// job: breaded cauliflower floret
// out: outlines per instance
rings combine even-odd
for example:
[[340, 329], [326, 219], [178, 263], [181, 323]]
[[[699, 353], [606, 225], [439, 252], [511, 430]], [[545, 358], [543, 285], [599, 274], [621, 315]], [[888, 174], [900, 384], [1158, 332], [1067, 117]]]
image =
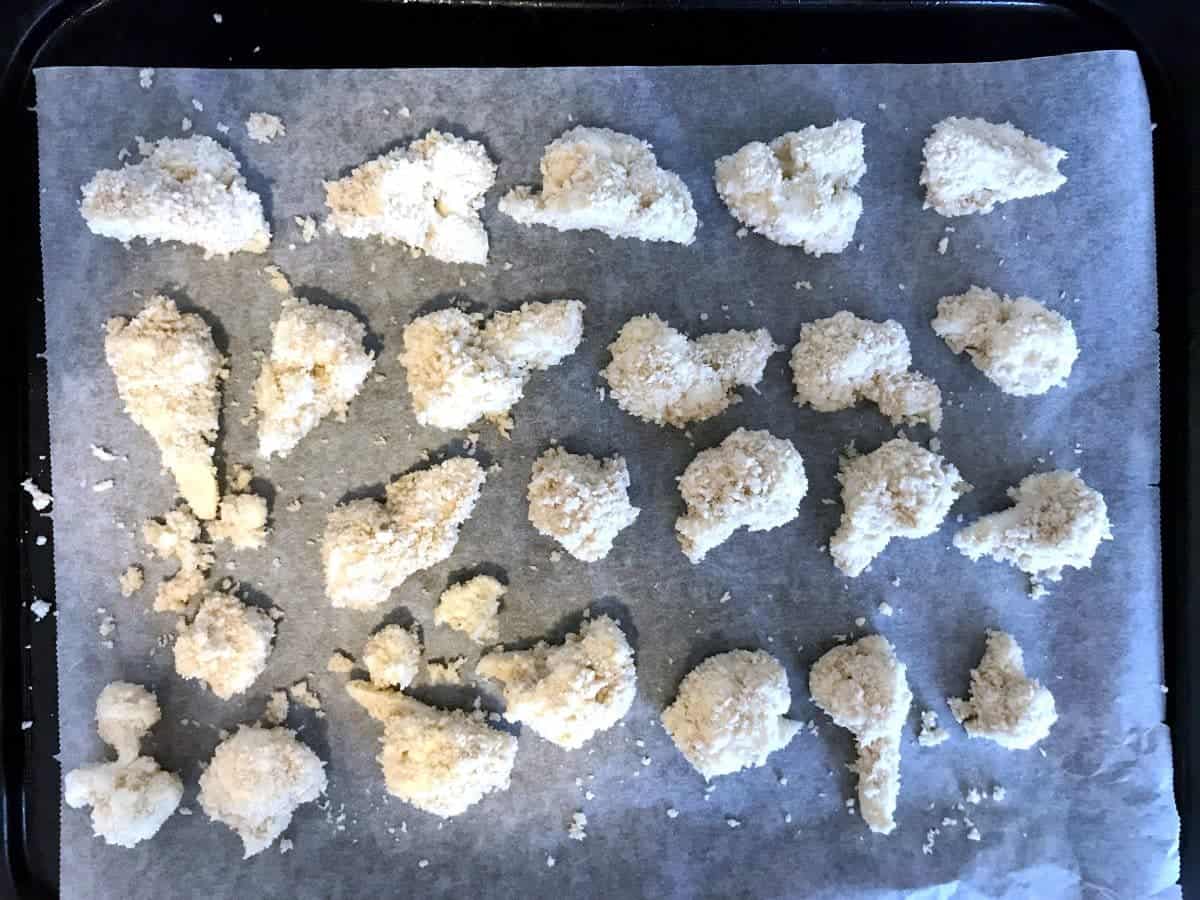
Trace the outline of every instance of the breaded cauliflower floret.
[[681, 682], [674, 702], [662, 713], [661, 720], [676, 746], [688, 761], [706, 779], [764, 765], [770, 754], [785, 747], [800, 729], [800, 723], [785, 717], [791, 703], [786, 671], [775, 658], [763, 651], [734, 650], [710, 657], [699, 664]]
[[1099, 492], [1087, 486], [1076, 472], [1057, 470], [1027, 476], [1015, 487], [1007, 491], [1015, 506], [985, 516], [954, 535], [954, 546], [974, 561], [986, 555], [999, 562], [1007, 562], [1032, 576], [1032, 593], [1034, 597], [1044, 594], [1043, 581], [1060, 581], [1063, 568], [1088, 569], [1101, 541], [1113, 539], [1105, 501]]
[[920, 373], [908, 371], [912, 361], [908, 338], [902, 326], [891, 319], [881, 323], [859, 318], [846, 310], [831, 317], [804, 324], [791, 356], [796, 403], [811, 406], [817, 411], [828, 412], [851, 408], [863, 399], [872, 402], [896, 425], [926, 423], [935, 431], [940, 427], [942, 415], [940, 390], [933, 381]]
[[442, 710], [417, 701], [399, 692], [377, 687], [363, 681], [350, 681], [346, 691], [374, 718], [383, 723], [382, 751], [378, 757], [389, 793], [419, 809], [446, 818], [459, 815], [491, 793], [508, 789], [518, 744], [514, 736], [490, 727], [482, 721], [459, 710]]
[[476, 666], [476, 674], [501, 682], [506, 709], [503, 716], [510, 721], [525, 723], [540, 736], [566, 749], [577, 749], [597, 733], [613, 727], [629, 710], [636, 695], [636, 675], [632, 649], [618, 624], [606, 615], [584, 622], [577, 633], [567, 635], [563, 644], [553, 646], [541, 641], [529, 650], [496, 652], [484, 656]]
[[687, 509], [676, 521], [675, 528], [682, 550], [692, 563], [699, 563], [710, 550], [722, 543], [741, 527], [754, 531], [768, 530], [782, 526], [797, 516], [799, 503], [806, 494], [808, 485], [802, 458], [789, 440], [775, 437], [765, 430], [751, 431], [739, 428], [716, 447], [700, 452], [679, 479], [679, 490]]
[[572, 454], [560, 447], [551, 447], [533, 463], [532, 475], [527, 491], [530, 521], [538, 532], [554, 539], [575, 558], [590, 562], [605, 558], [611, 550], [616, 536], [636, 520], [640, 510], [630, 503], [628, 493], [630, 479], [626, 462], [621, 456], [600, 460], [588, 455]]
[[942, 297], [938, 303], [938, 315], [932, 322], [932, 328], [956, 354], [966, 351], [977, 368], [1005, 393], [1017, 396], [1041, 395], [1058, 386], [1064, 386], [1080, 351], [1073, 326], [1064, 316], [1027, 297], [1002, 298], [992, 290], [972, 285], [965, 294]]
[[488, 252], [488, 237], [480, 217], [486, 192], [493, 186], [497, 167], [479, 142], [432, 130], [422, 138], [357, 167], [347, 177], [324, 183], [330, 226], [345, 237], [362, 239], [379, 236], [385, 244], [404, 243], [417, 255], [423, 252], [444, 262], [486, 264]]
[[601, 373], [608, 383], [612, 397], [625, 412], [657, 425], [668, 424], [679, 428], [716, 416], [741, 399], [735, 388], [756, 386], [761, 380], [767, 359], [779, 349], [765, 329], [706, 334], [697, 339], [690, 339], [653, 314], [633, 317], [622, 328], [617, 338], [609, 347], [612, 359]]
[[95, 703], [98, 735], [118, 753], [117, 761], [86, 765], [68, 772], [64, 779], [64, 801], [72, 808], [91, 806], [93, 832], [112, 845], [131, 847], [154, 836], [177, 807], [182, 796], [182, 782], [178, 775], [163, 771], [152, 757], [139, 755], [141, 740], [162, 717], [155, 695], [141, 686], [125, 682], [113, 682], [104, 688]]
[[199, 519], [212, 519], [217, 513], [218, 491], [212, 444], [218, 434], [219, 380], [226, 376], [225, 361], [216, 348], [209, 325], [198, 315], [180, 312], [173, 301], [156, 294], [134, 319], [112, 318], [106, 325], [105, 353], [126, 411], [136, 424], [146, 429], [157, 443], [164, 465], [174, 476], [181, 494]]
[[856, 740], [858, 758], [852, 769], [858, 774], [859, 804], [863, 818], [872, 831], [887, 834], [895, 829], [894, 815], [900, 786], [900, 735], [913, 698], [906, 679], [906, 666], [896, 658], [892, 645], [880, 635], [869, 635], [852, 644], [835, 646], [818, 660], [810, 671], [809, 687], [813, 699], [838, 725], [851, 731]]
[[280, 727], [241, 726], [237, 732], [218, 745], [211, 761], [200, 777], [199, 805], [211, 819], [225, 824], [238, 834], [244, 844], [244, 858], [248, 858], [268, 848], [289, 825], [296, 809], [303, 804], [317, 799], [326, 789], [327, 781], [323, 761], [288, 729]]
[[457, 543], [459, 528], [473, 510], [486, 476], [481, 466], [473, 459], [453, 458], [427, 469], [406, 474], [387, 486], [385, 503], [370, 499], [355, 500], [334, 510], [328, 517], [321, 549], [327, 595], [335, 607], [366, 609], [385, 603], [392, 590], [414, 573], [448, 559]]
[[127, 243], [138, 237], [150, 242], [175, 241], [202, 247], [206, 258], [239, 252], [264, 253], [272, 236], [265, 218], [260, 197], [248, 189], [235, 155], [208, 136], [195, 136], [139, 144], [143, 160], [125, 165], [121, 170], [102, 169], [81, 189], [83, 198], [79, 209], [91, 232]]
[[188, 622], [180, 620], [174, 645], [175, 671], [183, 678], [203, 680], [219, 698], [226, 700], [247, 690], [264, 670], [271, 651], [275, 630], [274, 622], [264, 610], [245, 604], [234, 595], [222, 592], [210, 592], [203, 599], [195, 616]]
[[660, 167], [649, 143], [609, 129], [579, 126], [569, 130], [546, 147], [540, 165], [543, 181], [541, 192], [536, 194], [530, 186], [517, 186], [501, 198], [497, 209], [523, 225], [544, 224], [561, 231], [598, 230], [610, 237], [692, 244], [698, 222], [689, 190], [679, 176]]
[[407, 628], [395, 624], [384, 627], [369, 637], [363, 648], [362, 663], [367, 668], [372, 683], [378, 686], [405, 689], [415, 680], [420, 668], [422, 649], [421, 641], [415, 628]]
[[351, 312], [332, 309], [292, 297], [282, 300], [280, 317], [272, 326], [271, 355], [264, 359], [255, 387], [255, 402], [258, 413], [258, 455], [266, 459], [275, 453], [284, 458], [324, 417], [333, 414], [340, 422], [345, 420], [350, 402], [360, 391], [375, 362], [373, 354], [362, 348], [367, 329]]
[[947, 217], [990, 213], [998, 203], [1055, 192], [1067, 179], [1058, 170], [1058, 166], [1067, 156], [1066, 151], [1046, 144], [1026, 134], [1009, 123], [997, 124], [980, 119], [949, 117], [936, 124], [923, 146], [924, 163], [919, 182], [927, 191], [924, 207]]
[[842, 489], [843, 512], [839, 527], [829, 543], [829, 551], [838, 569], [850, 577], [859, 576], [894, 537], [917, 539], [936, 532], [953, 502], [972, 487], [962, 480], [956, 467], [940, 456], [906, 439], [896, 437], [871, 453], [843, 460], [838, 476]]
[[506, 587], [491, 575], [478, 575], [466, 581], [453, 585], [441, 594], [434, 615], [435, 624], [444, 625], [464, 633], [473, 641], [480, 644], [494, 644], [499, 638], [498, 613], [501, 599], [506, 592]]
[[812, 126], [777, 137], [768, 144], [754, 141], [715, 162], [715, 182], [718, 193], [736, 219], [776, 243], [786, 246], [799, 246], [812, 256], [842, 252], [849, 245], [863, 208], [862, 198], [853, 190], [866, 171], [861, 122], [849, 118], [825, 127]]
[[504, 431], [511, 427], [510, 410], [520, 399], [532, 372], [551, 368], [573, 353], [582, 339], [584, 304], [571, 299], [543, 303], [526, 303], [516, 311], [495, 313], [485, 322], [481, 314], [468, 314], [454, 308], [435, 311], [413, 320], [404, 330], [404, 350], [398, 358], [406, 370], [408, 386], [418, 423], [448, 429], [462, 429], [484, 417]]
[[989, 738], [1007, 749], [1028, 749], [1047, 736], [1057, 717], [1053, 696], [1040, 682], [1025, 675], [1023, 653], [1011, 635], [1001, 631], [988, 630], [985, 652], [979, 666], [970, 672], [970, 700], [951, 698], [947, 701], [954, 716], [971, 737]]

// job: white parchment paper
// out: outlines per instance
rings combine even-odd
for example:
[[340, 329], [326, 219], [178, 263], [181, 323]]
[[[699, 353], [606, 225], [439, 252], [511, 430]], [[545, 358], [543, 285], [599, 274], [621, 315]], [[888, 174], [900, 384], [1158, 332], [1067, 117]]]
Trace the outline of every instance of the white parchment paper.
[[[1150, 123], [1142, 76], [1132, 53], [1102, 53], [994, 64], [539, 70], [255, 71], [159, 70], [146, 90], [134, 69], [41, 69], [37, 79], [52, 442], [63, 767], [102, 756], [91, 718], [97, 691], [115, 677], [154, 687], [165, 713], [146, 748], [185, 779], [187, 809], [134, 851], [108, 847], [92, 837], [85, 812], [63, 810], [63, 897], [672, 896], [1136, 897], [1174, 889], [1178, 831], [1162, 691], [1158, 476], [1159, 424]], [[172, 507], [173, 487], [148, 436], [122, 414], [102, 350], [102, 323], [163, 290], [210, 321], [230, 361], [219, 462], [254, 462], [251, 385], [280, 303], [260, 268], [278, 263], [305, 298], [357, 310], [368, 320], [385, 380], [369, 382], [344, 424], [326, 422], [285, 461], [255, 466], [272, 503], [273, 538], [257, 553], [220, 549], [215, 575], [239, 578], [253, 601], [285, 609], [269, 668], [250, 693], [227, 703], [173, 673], [171, 652], [155, 642], [175, 621], [147, 610], [166, 565], [144, 560], [139, 523]], [[509, 643], [560, 634], [586, 607], [617, 613], [637, 644], [639, 696], [625, 723], [569, 754], [523, 730], [511, 788], [444, 824], [387, 796], [375, 758], [380, 732], [323, 668], [333, 648], [355, 653], [381, 621], [418, 621], [432, 654], [477, 654], [461, 635], [432, 626], [432, 606], [450, 579], [481, 568], [502, 573], [510, 586], [500, 634]], [[763, 326], [790, 349], [803, 322], [842, 310], [901, 321], [911, 338], [916, 367], [937, 379], [948, 400], [941, 447], [974, 486], [936, 537], [894, 543], [859, 580], [841, 578], [823, 549], [839, 518], [837, 452], [852, 440], [868, 451], [895, 433], [873, 408], [823, 415], [792, 404], [786, 352], [773, 357], [760, 391], [686, 434], [637, 422], [597, 393], [607, 345], [629, 316], [654, 310], [688, 333]], [[461, 436], [415, 426], [397, 355], [406, 322], [457, 297], [488, 311], [535, 299], [577, 297], [587, 302], [585, 342], [565, 364], [531, 379], [510, 441], [483, 427], [477, 457], [498, 464], [451, 560], [410, 579], [378, 613], [332, 610], [323, 595], [317, 542], [327, 513], [346, 495], [374, 494], [429, 453], [462, 452]], [[253, 188], [262, 192], [276, 235], [268, 255], [205, 261], [193, 247], [122, 245], [89, 234], [78, 212], [79, 186], [141, 136], [180, 135], [182, 118], [234, 149]], [[293, 216], [322, 214], [322, 182], [434, 127], [483, 140], [500, 169], [484, 215], [493, 246], [486, 269], [411, 258], [404, 250], [324, 235], [305, 245]], [[502, 190], [536, 180], [541, 148], [573, 123], [604, 125], [645, 137], [691, 187], [703, 226], [690, 248], [522, 228], [494, 212]], [[749, 141], [848, 115], [866, 122], [865, 212], [850, 250], [818, 260], [752, 235], [743, 239], [712, 188], [712, 161]], [[329, 762], [329, 808], [302, 807], [288, 832], [296, 848], [243, 861], [236, 836], [198, 812], [195, 782], [224, 729], [258, 718], [267, 691], [310, 674], [328, 715], [294, 709], [289, 723]], [[854, 793], [849, 735], [833, 727], [807, 697], [807, 669], [838, 635], [879, 630], [907, 663], [915, 710], [939, 710], [952, 740], [923, 750], [906, 730], [897, 832], [873, 836], [843, 802]], [[706, 654], [735, 647], [764, 647], [789, 669], [795, 718], [815, 722], [763, 768], [704, 785], [657, 724], [681, 677]], [[1108, 499], [1116, 539], [1039, 603], [1028, 599], [1023, 575], [993, 563], [972, 564], [948, 546], [956, 522], [1005, 506], [1004, 490], [1029, 472], [1076, 466]], [[743, 424], [792, 439], [805, 458], [811, 485], [796, 522], [767, 534], [740, 533], [693, 568], [678, 549], [671, 526], [682, 508], [673, 482], [691, 458]], [[928, 329], [938, 298], [976, 283], [1037, 297], [1074, 320], [1083, 349], [1068, 386], [1040, 398], [1007, 398]], [[931, 125], [951, 113], [1011, 122], [1069, 151], [1064, 189], [984, 216], [948, 220], [921, 209], [920, 146]], [[640, 517], [601, 564], [550, 559], [555, 546], [528, 525], [524, 495], [532, 459], [554, 439], [577, 451], [627, 456]], [[1054, 691], [1062, 717], [1040, 749], [1020, 753], [968, 738], [951, 721], [943, 697], [963, 694], [989, 626], [1011, 630], [1025, 649], [1028, 668]], [[268, 145], [249, 142], [243, 122], [252, 110], [280, 114], [288, 134]], [[498, 707], [495, 695], [469, 686], [420, 692], [447, 705]], [[131, 561], [147, 564], [147, 589], [126, 601], [115, 578]], [[1006, 800], [958, 808], [968, 787], [1005, 787]], [[100, 645], [98, 606], [117, 620], [113, 649]], [[586, 840], [566, 839], [572, 812], [588, 815]], [[88, 453], [93, 442], [129, 458], [105, 464]], [[969, 817], [983, 839], [967, 841]]]

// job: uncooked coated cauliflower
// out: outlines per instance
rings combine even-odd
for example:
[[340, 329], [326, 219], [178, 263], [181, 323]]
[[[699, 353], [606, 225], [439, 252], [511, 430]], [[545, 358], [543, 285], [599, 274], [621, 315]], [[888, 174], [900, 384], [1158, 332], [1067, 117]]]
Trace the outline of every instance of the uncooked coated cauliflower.
[[785, 747], [800, 729], [801, 724], [785, 717], [791, 703], [786, 671], [775, 658], [763, 651], [734, 650], [709, 657], [688, 673], [680, 684], [675, 701], [662, 713], [661, 720], [676, 746], [692, 766], [706, 779], [764, 765], [770, 754]]
[[443, 262], [485, 264], [488, 256], [488, 238], [480, 217], [485, 195], [495, 182], [496, 167], [481, 143], [432, 130], [422, 138], [357, 167], [346, 178], [324, 183], [330, 225], [345, 237], [363, 239], [377, 236], [387, 244], [403, 242], [416, 253], [424, 252]]
[[203, 680], [220, 699], [226, 700], [247, 690], [264, 670], [271, 651], [275, 630], [274, 622], [264, 610], [246, 604], [230, 593], [210, 592], [203, 599], [196, 614], [190, 622], [180, 620], [174, 645], [175, 670], [182, 678]]
[[1060, 581], [1063, 567], [1088, 568], [1101, 541], [1113, 539], [1105, 501], [1099, 492], [1087, 486], [1076, 471], [1058, 470], [1027, 476], [1007, 493], [1016, 503], [1012, 507], [983, 517], [954, 536], [954, 546], [974, 561], [986, 555], [999, 562], [1007, 562], [1032, 576], [1034, 597], [1044, 593], [1043, 581]]
[[280, 316], [273, 325], [270, 356], [264, 359], [255, 387], [255, 402], [258, 413], [258, 455], [266, 459], [275, 453], [284, 458], [325, 417], [333, 413], [340, 422], [345, 420], [350, 402], [360, 391], [375, 362], [373, 354], [362, 348], [367, 329], [352, 313], [309, 303], [299, 298], [289, 297], [282, 300]]
[[182, 782], [178, 775], [163, 771], [152, 757], [139, 755], [141, 740], [162, 717], [155, 695], [141, 686], [125, 682], [113, 682], [104, 688], [97, 699], [96, 718], [99, 736], [118, 753], [117, 761], [82, 766], [67, 773], [64, 779], [64, 801], [72, 808], [90, 807], [93, 832], [110, 844], [128, 848], [153, 837], [178, 806], [182, 795]]
[[970, 672], [970, 700], [951, 698], [947, 701], [953, 714], [971, 737], [989, 738], [1007, 749], [1029, 749], [1046, 737], [1057, 718], [1054, 697], [1038, 680], [1026, 677], [1022, 650], [1010, 634], [989, 629], [985, 652], [979, 666]]
[[1005, 393], [1017, 396], [1041, 395], [1057, 386], [1064, 386], [1080, 351], [1071, 321], [1029, 297], [1002, 298], [992, 290], [972, 285], [965, 294], [942, 297], [938, 303], [938, 314], [931, 324], [936, 334], [943, 339], [954, 353], [968, 352], [975, 366]]
[[327, 784], [323, 761], [290, 730], [282, 727], [244, 726], [217, 746], [212, 759], [200, 778], [199, 804], [210, 819], [225, 824], [238, 834], [244, 844], [244, 858], [248, 858], [268, 848], [289, 825], [296, 809], [303, 804], [315, 800], [325, 791]]
[[822, 413], [852, 408], [861, 400], [870, 400], [896, 425], [926, 423], [935, 432], [942, 421], [941, 392], [933, 381], [920, 373], [908, 371], [912, 361], [908, 337], [900, 324], [890, 319], [881, 323], [857, 317], [846, 310], [831, 317], [804, 324], [791, 356], [796, 403], [810, 406]]
[[947, 217], [990, 213], [998, 203], [1047, 194], [1055, 191], [1068, 180], [1058, 170], [1058, 166], [1067, 156], [1066, 151], [1046, 144], [1026, 134], [1009, 123], [995, 124], [978, 118], [970, 119], [952, 116], [937, 123], [923, 145], [924, 163], [919, 182], [928, 189], [924, 205]]
[[211, 519], [217, 515], [218, 490], [212, 443], [218, 434], [219, 380], [226, 376], [225, 361], [216, 348], [209, 325], [198, 315], [180, 312], [173, 301], [156, 294], [134, 319], [112, 318], [106, 325], [105, 353], [126, 411], [136, 424], [148, 430], [161, 452], [163, 464], [175, 477], [180, 493], [200, 519]]
[[142, 525], [143, 538], [155, 556], [160, 558], [175, 557], [181, 566], [178, 571], [159, 585], [153, 604], [154, 612], [185, 612], [193, 599], [203, 591], [207, 572], [213, 564], [213, 544], [201, 540], [201, 525], [185, 502], [176, 509], [165, 514], [161, 523], [155, 520], [148, 520]]
[[483, 724], [482, 714], [475, 718], [460, 710], [444, 710], [429, 706], [402, 694], [359, 681], [350, 681], [347, 686], [348, 693], [374, 718], [383, 723], [382, 751], [378, 757], [389, 793], [421, 810], [446, 818], [459, 815], [490, 793], [507, 790], [518, 746], [516, 737]]
[[727, 540], [738, 528], [745, 527], [750, 531], [768, 530], [782, 526], [797, 516], [799, 503], [807, 493], [808, 484], [802, 458], [790, 441], [775, 437], [765, 430], [749, 431], [739, 427], [717, 447], [699, 452], [679, 479], [680, 494], [687, 508], [685, 514], [676, 520], [675, 528], [682, 550], [692, 563], [700, 563], [710, 550]]
[[809, 254], [839, 253], [849, 245], [863, 208], [862, 198], [853, 190], [866, 171], [861, 122], [846, 118], [826, 127], [809, 126], [800, 131], [786, 133], [767, 144], [756, 140], [715, 162], [715, 180], [717, 191], [737, 220], [781, 246], [800, 246]]
[[850, 577], [859, 576], [894, 537], [919, 539], [935, 532], [956, 499], [972, 487], [960, 478], [957, 468], [942, 457], [904, 438], [895, 438], [870, 453], [843, 460], [838, 476], [842, 489], [843, 512], [839, 527], [829, 543], [829, 550], [837, 568]]
[[625, 412], [657, 425], [668, 424], [680, 428], [718, 415], [741, 398], [734, 390], [741, 386], [754, 387], [761, 381], [767, 359], [779, 349], [765, 329], [707, 334], [691, 340], [654, 314], [633, 317], [622, 327], [617, 339], [608, 347], [613, 359], [601, 373], [608, 383], [612, 397]]
[[554, 539], [575, 558], [589, 562], [606, 558], [618, 533], [635, 521], [640, 511], [629, 502], [630, 477], [625, 459], [620, 456], [600, 460], [588, 455], [572, 454], [560, 447], [551, 447], [534, 462], [527, 492], [530, 521], [538, 532]]
[[414, 573], [448, 559], [457, 543], [459, 528], [473, 510], [486, 476], [482, 468], [474, 459], [453, 458], [427, 469], [406, 474], [387, 486], [384, 504], [372, 499], [358, 499], [335, 509], [328, 517], [321, 549], [327, 595], [335, 607], [367, 609], [386, 602], [392, 590]]
[[689, 190], [679, 176], [660, 167], [649, 143], [609, 129], [579, 126], [569, 130], [546, 147], [540, 165], [543, 181], [540, 194], [527, 185], [514, 188], [499, 200], [498, 210], [523, 225], [544, 224], [561, 231], [598, 230], [613, 238], [633, 238], [646, 241], [667, 241], [691, 245], [698, 222]]
[[584, 622], [577, 633], [568, 635], [563, 644], [552, 646], [543, 641], [529, 650], [497, 652], [484, 656], [476, 666], [476, 674], [501, 682], [506, 709], [503, 716], [510, 721], [525, 723], [540, 736], [566, 749], [577, 749], [597, 733], [613, 727], [629, 710], [636, 695], [636, 674], [632, 649], [618, 624], [606, 615]]
[[517, 311], [495, 313], [486, 320], [479, 314], [468, 314], [454, 308], [435, 311], [413, 320], [404, 330], [404, 350], [398, 358], [406, 370], [408, 386], [418, 423], [446, 429], [462, 429], [484, 417], [505, 432], [512, 426], [509, 412], [520, 399], [532, 373], [558, 365], [577, 348], [582, 338], [584, 305], [575, 299], [523, 304]]
[[490, 575], [478, 575], [464, 582], [453, 585], [442, 593], [434, 613], [435, 624], [444, 625], [464, 633], [475, 643], [484, 644], [495, 643], [499, 638], [499, 628], [498, 615], [501, 599], [506, 592], [506, 587]]
[[238, 252], [264, 253], [272, 236], [258, 195], [248, 189], [235, 155], [208, 136], [197, 135], [178, 139], [164, 138], [154, 143], [138, 142], [143, 159], [117, 170], [100, 170], [83, 188], [80, 210], [91, 232], [127, 243], [140, 237], [148, 243], [174, 241], [202, 247], [206, 258]]
[[893, 646], [881, 635], [869, 635], [852, 644], [835, 646], [818, 660], [810, 671], [809, 687], [813, 699], [838, 725], [851, 731], [856, 739], [858, 757], [852, 769], [858, 776], [859, 805], [863, 819], [873, 831], [887, 835], [895, 829], [894, 815], [900, 787], [900, 736], [913, 698], [906, 679], [906, 666], [896, 658]]
[[422, 651], [420, 639], [415, 629], [394, 624], [386, 626], [369, 637], [364, 646], [361, 660], [368, 670], [371, 683], [385, 687], [407, 688], [415, 679], [419, 671]]

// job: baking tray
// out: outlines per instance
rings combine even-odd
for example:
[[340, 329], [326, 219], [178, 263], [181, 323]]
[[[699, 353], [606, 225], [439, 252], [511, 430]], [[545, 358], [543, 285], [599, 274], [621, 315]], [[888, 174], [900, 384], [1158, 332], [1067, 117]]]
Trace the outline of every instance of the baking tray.
[[[1200, 284], [1200, 218], [1189, 201], [1200, 196], [1200, 67], [1194, 55], [1200, 14], [1172, 0], [1110, 3], [906, 2], [886, 0], [712, 3], [542, 2], [437, 3], [347, 2], [308, 6], [294, 3], [165, 3], [148, 0], [14, 2], [0, 48], [8, 60], [0, 86], [8, 176], [3, 182], [11, 316], [21, 346], [4, 356], [10, 422], [2, 480], [0, 624], [0, 822], [4, 851], [0, 897], [55, 897], [58, 885], [60, 788], [57, 712], [32, 716], [31, 709], [57, 710], [54, 622], [34, 623], [25, 605], [35, 596], [53, 599], [52, 535], [17, 487], [30, 474], [43, 486], [49, 481], [49, 452], [38, 236], [33, 67], [57, 65], [320, 67], [611, 65], [855, 62], [968, 62], [1103, 49], [1134, 49], [1142, 60], [1155, 122], [1156, 205], [1164, 436], [1162, 476], [1164, 599], [1169, 723], [1173, 729], [1177, 803], [1182, 821], [1182, 882], [1187, 896], [1200, 896], [1200, 831], [1190, 812], [1200, 801], [1200, 727], [1192, 698], [1200, 696], [1200, 670], [1186, 653], [1191, 635], [1200, 636], [1200, 613], [1185, 603], [1200, 542], [1189, 518], [1193, 498], [1200, 499], [1200, 478], [1187, 463], [1197, 442], [1196, 369], [1190, 358]], [[40, 532], [50, 540], [39, 548], [32, 538]]]

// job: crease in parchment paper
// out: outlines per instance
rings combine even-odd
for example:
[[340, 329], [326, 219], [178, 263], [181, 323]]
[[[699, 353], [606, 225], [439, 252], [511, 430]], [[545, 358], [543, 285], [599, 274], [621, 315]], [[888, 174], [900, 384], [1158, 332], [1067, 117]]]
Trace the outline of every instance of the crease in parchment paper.
[[[83, 811], [63, 811], [62, 896], [355, 897], [390, 894], [398, 882], [431, 897], [486, 888], [497, 896], [1025, 897], [1144, 896], [1170, 890], [1179, 866], [1168, 735], [1163, 719], [1158, 473], [1159, 424], [1150, 120], [1136, 56], [1118, 52], [980, 65], [780, 66], [692, 69], [220, 71], [158, 69], [151, 89], [140, 88], [137, 68], [43, 69], [36, 78], [51, 422], [63, 768], [100, 758], [92, 712], [99, 687], [117, 677], [151, 685], [165, 712], [147, 751], [184, 778], [189, 816], [174, 815], [153, 840], [123, 851], [94, 839]], [[468, 680], [480, 650], [460, 634], [432, 625], [433, 604], [450, 581], [484, 566], [507, 583], [500, 638], [513, 644], [556, 634], [586, 608], [611, 611], [633, 627], [639, 697], [623, 723], [569, 754], [523, 729], [511, 787], [444, 824], [386, 795], [377, 761], [379, 731], [324, 666], [335, 647], [354, 654], [381, 623], [417, 621], [432, 657], [466, 655]], [[654, 311], [688, 334], [762, 326], [790, 350], [803, 323], [844, 309], [906, 327], [916, 368], [937, 380], [946, 400], [941, 450], [973, 485], [934, 537], [895, 541], [858, 580], [843, 579], [823, 550], [839, 519], [838, 452], [851, 441], [869, 451], [896, 433], [873, 407], [826, 415], [793, 404], [786, 351], [771, 357], [761, 386], [724, 414], [682, 432], [641, 423], [598, 394], [609, 343], [631, 315]], [[219, 547], [213, 578], [238, 578], [256, 603], [283, 608], [274, 655], [253, 689], [227, 703], [173, 673], [171, 650], [155, 643], [175, 619], [146, 611], [167, 564], [143, 559], [139, 523], [172, 507], [174, 486], [149, 438], [121, 411], [101, 343], [106, 318], [134, 313], [157, 290], [206, 315], [230, 359], [218, 464], [249, 463], [271, 495], [271, 539], [261, 552]], [[368, 494], [441, 449], [465, 454], [464, 435], [417, 427], [396, 354], [411, 316], [460, 298], [486, 311], [559, 296], [586, 301], [584, 342], [571, 358], [530, 380], [509, 441], [482, 425], [475, 456], [495, 465], [452, 558], [407, 580], [377, 612], [333, 610], [323, 594], [318, 541], [327, 514], [343, 496]], [[141, 137], [179, 136], [181, 116], [235, 151], [252, 188], [262, 192], [276, 236], [267, 255], [205, 261], [195, 247], [118, 243], [89, 234], [78, 212], [79, 186]], [[488, 267], [455, 266], [323, 232], [307, 244], [294, 216], [324, 217], [322, 182], [434, 127], [483, 140], [500, 171], [482, 213], [492, 247]], [[498, 214], [495, 201], [513, 184], [537, 183], [542, 146], [576, 123], [607, 126], [643, 137], [691, 189], [702, 225], [690, 248], [523, 227]], [[712, 187], [712, 162], [748, 142], [851, 115], [865, 122], [867, 172], [858, 187], [866, 207], [850, 248], [818, 260], [739, 230]], [[256, 460], [251, 388], [281, 302], [261, 268], [277, 264], [304, 298], [358, 310], [378, 340], [379, 366], [342, 423], [327, 419], [284, 460]], [[243, 860], [235, 834], [199, 813], [195, 782], [224, 729], [258, 718], [269, 691], [307, 677], [327, 716], [294, 705], [289, 723], [329, 763], [329, 806], [302, 806], [287, 833], [296, 848]], [[763, 767], [703, 784], [657, 723], [683, 675], [708, 653], [757, 646], [777, 656], [789, 673], [794, 719], [814, 722]], [[837, 635], [880, 631], [896, 644], [916, 699], [904, 736], [897, 832], [882, 838], [849, 813], [851, 741], [808, 701], [807, 670]], [[1006, 506], [1005, 490], [1028, 473], [1077, 466], [1108, 501], [1114, 534], [1087, 571], [1069, 571], [1043, 601], [1029, 600], [1023, 574], [989, 560], [972, 564], [949, 546], [956, 523]], [[766, 533], [739, 532], [696, 567], [681, 554], [672, 527], [682, 508], [674, 481], [694, 455], [742, 425], [792, 439], [804, 458], [811, 489], [794, 523]], [[928, 328], [939, 298], [975, 283], [1039, 299], [1073, 319], [1083, 351], [1066, 386], [1034, 399], [1006, 397]], [[1003, 205], [990, 215], [947, 220], [921, 208], [921, 144], [933, 123], [950, 114], [1007, 121], [1070, 152], [1058, 193]], [[577, 452], [627, 457], [638, 518], [602, 563], [580, 564], [528, 525], [525, 495], [531, 463], [555, 439]], [[1054, 691], [1061, 719], [1038, 749], [1016, 753], [964, 736], [943, 701], [966, 691], [988, 627], [1011, 631], [1025, 649], [1028, 670]], [[493, 685], [429, 688], [425, 696], [461, 706], [501, 707]], [[914, 727], [921, 709], [937, 710], [952, 739], [935, 750], [917, 746]], [[260, 109], [282, 117], [287, 134], [266, 145], [249, 141], [242, 123]], [[965, 806], [982, 839], [970, 842], [955, 803], [1000, 784], [1006, 799]], [[132, 561], [146, 564], [146, 588], [125, 600], [116, 577]], [[98, 606], [116, 619], [113, 649], [100, 646]], [[587, 814], [586, 840], [566, 838], [574, 812]], [[128, 463], [95, 460], [90, 443], [129, 457]], [[941, 828], [931, 855], [921, 852], [929, 828]]]

